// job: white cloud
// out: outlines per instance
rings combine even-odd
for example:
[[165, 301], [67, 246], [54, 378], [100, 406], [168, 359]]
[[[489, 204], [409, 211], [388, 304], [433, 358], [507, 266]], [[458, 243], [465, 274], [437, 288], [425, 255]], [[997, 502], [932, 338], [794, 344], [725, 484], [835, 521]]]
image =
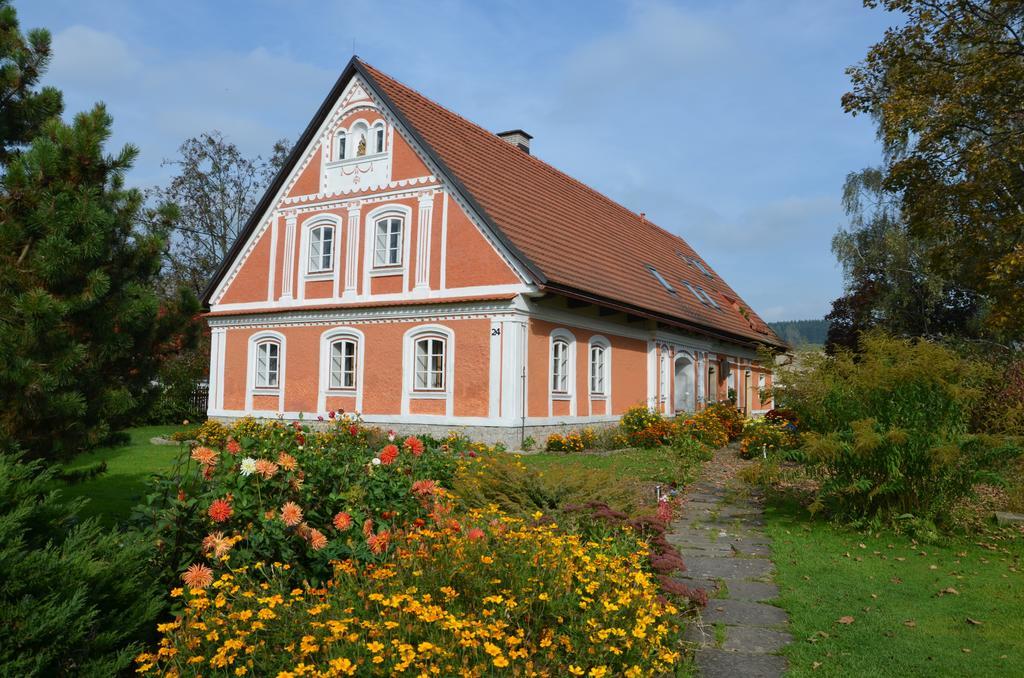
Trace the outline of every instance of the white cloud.
[[112, 34], [99, 31], [83, 25], [74, 25], [56, 34], [52, 39], [53, 57], [47, 77], [70, 87], [105, 87], [136, 77], [142, 67], [141, 61], [120, 38]]

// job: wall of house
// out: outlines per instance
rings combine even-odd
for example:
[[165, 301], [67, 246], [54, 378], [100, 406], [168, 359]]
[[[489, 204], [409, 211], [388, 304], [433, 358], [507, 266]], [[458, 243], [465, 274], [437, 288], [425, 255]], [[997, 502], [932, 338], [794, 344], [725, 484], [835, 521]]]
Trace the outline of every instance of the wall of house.
[[[212, 299], [211, 311], [272, 309], [389, 301], [404, 298], [452, 298], [469, 294], [494, 294], [498, 291], [526, 291], [525, 284], [497, 243], [491, 241], [466, 208], [432, 172], [413, 145], [356, 82], [343, 97], [282, 188], [279, 198], [248, 240]], [[399, 265], [379, 266], [375, 257], [377, 220], [397, 217], [402, 225]], [[317, 226], [331, 229], [333, 253], [327, 265], [310, 269], [311, 233]], [[377, 128], [383, 132], [384, 148], [377, 152]]]

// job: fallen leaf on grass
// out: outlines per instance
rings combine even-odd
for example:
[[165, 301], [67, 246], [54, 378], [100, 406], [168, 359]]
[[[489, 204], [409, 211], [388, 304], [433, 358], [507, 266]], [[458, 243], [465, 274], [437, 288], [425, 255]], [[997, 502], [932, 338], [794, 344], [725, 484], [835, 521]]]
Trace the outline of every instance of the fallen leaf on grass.
[[959, 591], [953, 587], [948, 587], [941, 590], [936, 594], [937, 596], [950, 595], [959, 595]]
[[910, 628], [914, 628], [917, 626], [917, 622], [915, 620], [911, 619], [906, 619], [908, 620], [904, 620], [903, 624], [908, 627]]
[[962, 652], [965, 653], [971, 653], [971, 649], [969, 648], [962, 648]]
[[969, 617], [967, 617], [965, 621], [969, 624], [972, 625], [979, 626], [983, 624], [983, 622], [979, 620], [973, 619]]
[[847, 625], [854, 623], [855, 619], [851, 616], [848, 615], [841, 617], [837, 620], [837, 623]]
[[893, 577], [890, 581], [894, 584], [902, 584], [903, 582], [902, 578], [897, 577]]
[[820, 662], [816, 661], [812, 663], [812, 670], [816, 670], [823, 664]]

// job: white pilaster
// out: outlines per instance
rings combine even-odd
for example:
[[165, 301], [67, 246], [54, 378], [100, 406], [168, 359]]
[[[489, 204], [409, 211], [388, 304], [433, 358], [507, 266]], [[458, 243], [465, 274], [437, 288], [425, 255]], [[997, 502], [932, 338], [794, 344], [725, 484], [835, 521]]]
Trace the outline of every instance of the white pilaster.
[[293, 211], [285, 213], [285, 219], [286, 223], [285, 234], [284, 257], [282, 279], [282, 299], [291, 299], [293, 295], [294, 263], [295, 253], [295, 234], [297, 222], [297, 214]]
[[417, 245], [414, 296], [420, 296], [429, 291], [429, 284], [432, 228], [433, 192], [427, 192], [419, 196], [419, 207], [417, 223]]
[[345, 255], [345, 283], [343, 299], [350, 299], [357, 296], [359, 248], [360, 218], [360, 210], [361, 206], [359, 202], [349, 205], [348, 210], [347, 237]]
[[271, 215], [270, 252], [268, 278], [267, 301], [276, 301], [276, 291], [275, 287], [276, 279], [277, 255], [278, 231], [278, 224], [280, 213], [276, 211]]

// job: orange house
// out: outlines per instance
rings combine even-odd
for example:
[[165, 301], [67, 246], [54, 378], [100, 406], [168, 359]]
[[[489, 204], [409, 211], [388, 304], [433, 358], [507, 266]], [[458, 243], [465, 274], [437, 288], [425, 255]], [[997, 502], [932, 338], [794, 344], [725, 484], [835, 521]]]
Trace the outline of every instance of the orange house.
[[628, 407], [643, 403], [671, 415], [729, 397], [751, 414], [770, 407], [760, 399], [772, 376], [757, 363], [757, 347], [785, 345], [686, 242], [529, 154], [530, 136], [520, 129], [495, 135], [471, 123], [354, 57], [314, 116], [210, 284], [204, 297], [212, 333], [209, 417], [227, 419], [248, 415], [313, 419], [334, 409], [360, 413], [366, 421], [403, 430], [442, 433], [458, 427], [479, 438], [517, 444], [525, 435], [539, 438], [554, 430], [615, 421]]

